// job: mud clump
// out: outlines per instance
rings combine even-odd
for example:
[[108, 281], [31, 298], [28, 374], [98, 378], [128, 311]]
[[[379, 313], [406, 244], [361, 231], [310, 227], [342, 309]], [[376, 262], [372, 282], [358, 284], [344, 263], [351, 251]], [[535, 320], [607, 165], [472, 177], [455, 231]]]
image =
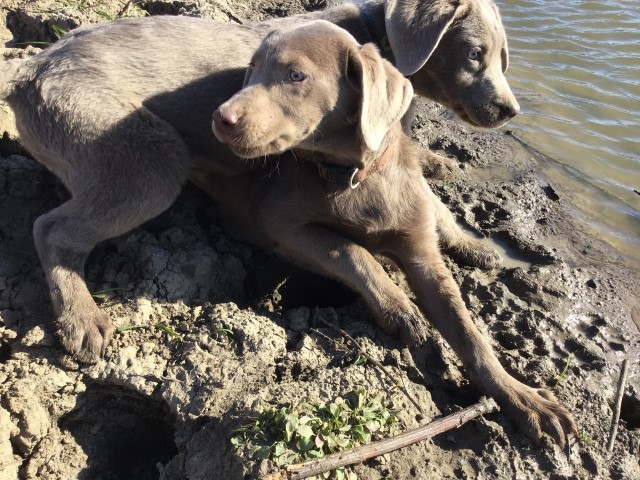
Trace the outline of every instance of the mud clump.
[[[229, 442], [233, 432], [261, 402], [275, 405], [303, 398], [312, 402], [331, 399], [360, 387], [380, 391], [408, 429], [477, 401], [479, 395], [451, 350], [434, 331], [424, 346], [410, 350], [375, 326], [362, 300], [340, 285], [296, 268], [231, 238], [221, 227], [216, 206], [194, 187], [187, 187], [169, 211], [125, 235], [100, 244], [91, 255], [85, 271], [89, 287], [116, 327], [140, 327], [117, 333], [103, 360], [92, 366], [79, 365], [65, 355], [55, 337], [47, 286], [32, 240], [33, 220], [62, 202], [68, 194], [56, 179], [22, 150], [7, 107], [0, 105], [0, 422], [0, 480], [43, 478], [145, 478], [180, 479], [243, 478], [247, 470]], [[475, 131], [452, 120], [438, 105], [420, 101], [412, 131], [419, 142], [449, 156], [459, 168], [454, 179], [431, 184], [464, 226], [482, 236], [500, 240], [521, 263], [488, 273], [448, 261], [474, 320], [491, 341], [506, 370], [531, 385], [549, 388], [574, 415], [581, 435], [569, 453], [532, 445], [505, 415], [495, 413], [447, 434], [354, 467], [359, 479], [400, 478], [640, 478], [639, 365], [631, 361], [628, 386], [623, 399], [620, 428], [612, 457], [605, 451], [619, 365], [624, 357], [635, 359], [640, 353], [640, 334], [631, 317], [640, 296], [639, 272], [626, 268], [612, 248], [586, 235], [575, 221], [570, 197], [536, 173], [538, 154], [502, 131]], [[29, 54], [19, 42], [54, 41], [59, 30], [120, 15], [124, 2], [67, 2], [13, 0], [5, 4], [0, 39], [7, 43], [4, 58]], [[249, 3], [220, 1], [135, 2], [126, 15], [171, 14], [195, 15], [241, 23], [324, 8], [325, 1], [264, 0]], [[336, 323], [392, 374], [393, 382], [370, 362], [356, 362], [359, 354], [325, 323]], [[397, 389], [401, 382], [418, 402], [420, 410]], [[389, 267], [390, 277], [405, 286], [403, 276]], [[160, 323], [180, 337], [168, 335]]]

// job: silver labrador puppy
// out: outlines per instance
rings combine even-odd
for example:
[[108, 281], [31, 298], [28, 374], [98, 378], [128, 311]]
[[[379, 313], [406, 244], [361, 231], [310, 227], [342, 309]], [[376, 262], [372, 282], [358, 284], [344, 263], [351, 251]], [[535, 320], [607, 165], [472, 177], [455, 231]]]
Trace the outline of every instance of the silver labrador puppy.
[[[413, 97], [412, 85], [388, 62], [382, 60], [373, 44], [360, 45], [345, 31], [326, 21], [316, 21], [287, 30], [269, 33], [253, 57], [244, 88], [214, 112], [214, 134], [241, 157], [262, 157], [292, 151], [267, 161], [265, 167], [240, 175], [231, 183], [226, 176], [211, 174], [208, 184], [215, 199], [231, 213], [230, 220], [239, 224], [249, 238], [301, 265], [338, 279], [360, 293], [372, 310], [380, 327], [410, 343], [419, 343], [424, 333], [423, 311], [455, 351], [470, 374], [530, 436], [539, 441], [545, 432], [563, 446], [568, 433], [577, 433], [572, 418], [548, 390], [530, 388], [509, 375], [498, 362], [487, 339], [476, 329], [456, 284], [439, 251], [439, 243], [458, 249], [483, 250], [490, 259], [493, 252], [464, 235], [443, 203], [433, 194], [422, 174], [422, 154], [416, 143], [402, 132], [400, 121]], [[373, 255], [381, 255], [395, 262], [405, 273], [416, 296], [415, 304], [392, 281]]]
[[503, 75], [508, 63], [507, 43], [498, 13], [492, 0], [378, 0], [355, 5], [345, 5], [320, 12], [248, 25], [239, 25], [189, 17], [154, 17], [122, 20], [79, 28], [34, 57], [2, 63], [0, 70], [0, 99], [5, 99], [15, 113], [22, 142], [30, 153], [63, 181], [73, 198], [37, 219], [34, 228], [35, 244], [50, 287], [59, 337], [65, 349], [81, 361], [94, 362], [109, 344], [115, 330], [107, 315], [94, 304], [84, 280], [85, 258], [98, 242], [125, 233], [170, 207], [188, 177], [205, 189], [209, 171], [234, 175], [248, 168], [210, 133], [211, 111], [241, 88], [247, 63], [263, 36], [274, 28], [292, 26], [309, 19], [326, 19], [349, 30], [360, 42], [377, 42], [394, 60], [404, 75], [410, 75], [417, 93], [444, 103], [472, 124], [491, 127], [504, 123], [519, 110]]

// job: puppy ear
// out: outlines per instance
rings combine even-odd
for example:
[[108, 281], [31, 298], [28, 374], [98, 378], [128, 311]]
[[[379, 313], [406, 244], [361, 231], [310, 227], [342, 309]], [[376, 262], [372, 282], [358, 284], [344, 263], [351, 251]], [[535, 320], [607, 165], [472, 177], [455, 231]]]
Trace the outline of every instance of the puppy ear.
[[490, 1], [490, 3], [492, 10], [496, 17], [498, 26], [501, 31], [502, 35], [503, 44], [501, 50], [501, 65], [502, 71], [504, 74], [507, 70], [509, 65], [509, 55], [508, 44], [507, 40], [506, 33], [503, 26], [501, 16], [498, 8], [496, 4]]
[[361, 95], [360, 131], [367, 148], [373, 151], [377, 151], [390, 128], [400, 120], [409, 107], [413, 96], [413, 89], [410, 82], [401, 75], [399, 71], [388, 62], [382, 59], [374, 44], [367, 44], [356, 49], [349, 49], [347, 65], [347, 79]]
[[504, 73], [507, 71], [509, 63], [509, 56], [507, 43], [506, 39], [506, 35], [505, 38], [505, 42], [503, 47], [501, 50], [501, 62], [502, 72]]
[[418, 71], [427, 61], [454, 20], [464, 14], [468, 7], [463, 0], [436, 0], [431, 2], [423, 0], [386, 0], [385, 5], [385, 24], [389, 41], [394, 54], [396, 66], [403, 75], [411, 75]]

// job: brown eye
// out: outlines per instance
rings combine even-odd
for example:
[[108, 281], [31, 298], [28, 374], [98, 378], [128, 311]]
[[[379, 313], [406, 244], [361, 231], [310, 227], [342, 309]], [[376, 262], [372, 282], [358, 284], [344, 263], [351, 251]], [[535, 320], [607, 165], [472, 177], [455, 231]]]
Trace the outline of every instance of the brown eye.
[[303, 72], [296, 70], [290, 70], [288, 74], [288, 79], [293, 82], [301, 82], [306, 79], [306, 75]]

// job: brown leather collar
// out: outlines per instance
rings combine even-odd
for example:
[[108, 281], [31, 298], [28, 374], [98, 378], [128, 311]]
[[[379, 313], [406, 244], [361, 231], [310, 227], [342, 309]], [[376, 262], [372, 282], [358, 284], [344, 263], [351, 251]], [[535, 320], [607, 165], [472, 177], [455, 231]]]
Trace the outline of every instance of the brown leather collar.
[[354, 189], [358, 187], [362, 181], [385, 166], [392, 157], [395, 150], [395, 145], [391, 145], [386, 148], [383, 154], [372, 162], [367, 168], [361, 169], [328, 163], [322, 163], [318, 164], [318, 171], [321, 178], [328, 182], [345, 184]]

